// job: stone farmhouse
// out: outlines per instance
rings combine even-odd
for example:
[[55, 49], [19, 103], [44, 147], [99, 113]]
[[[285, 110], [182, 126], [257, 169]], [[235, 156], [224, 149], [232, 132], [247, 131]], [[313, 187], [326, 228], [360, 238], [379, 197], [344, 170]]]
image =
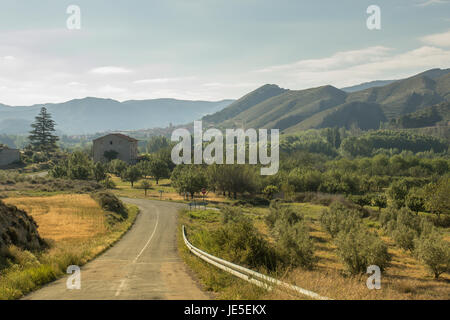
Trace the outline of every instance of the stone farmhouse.
[[129, 164], [133, 164], [136, 163], [138, 156], [138, 145], [137, 147], [138, 140], [120, 133], [112, 133], [99, 138], [93, 140], [93, 158], [95, 162], [105, 162], [109, 161], [108, 157], [114, 156], [113, 158], [119, 159], [124, 161]]
[[0, 146], [0, 167], [2, 166], [6, 166], [20, 160], [20, 151], [17, 149], [12, 149], [6, 146]]

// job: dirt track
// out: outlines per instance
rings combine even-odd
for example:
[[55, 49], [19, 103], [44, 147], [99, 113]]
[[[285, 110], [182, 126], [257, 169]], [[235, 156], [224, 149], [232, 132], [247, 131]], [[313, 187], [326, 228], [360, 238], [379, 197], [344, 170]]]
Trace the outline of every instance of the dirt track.
[[176, 235], [177, 230], [176, 219], [177, 211], [182, 205], [174, 203], [139, 199], [122, 199], [128, 203], [134, 204], [140, 207], [141, 212], [131, 230], [113, 247], [96, 259], [85, 265], [81, 270], [81, 290], [67, 290], [66, 285], [67, 277], [62, 278], [27, 296], [23, 299], [94, 299], [98, 300], [107, 299], [210, 299], [210, 296], [203, 292], [189, 274], [186, 267], [177, 252]]

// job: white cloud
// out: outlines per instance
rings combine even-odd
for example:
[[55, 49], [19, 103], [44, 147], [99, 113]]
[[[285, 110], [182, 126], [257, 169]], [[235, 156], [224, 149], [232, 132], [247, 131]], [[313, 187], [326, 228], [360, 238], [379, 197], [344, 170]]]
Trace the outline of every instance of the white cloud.
[[71, 81], [73, 82], [70, 82], [66, 85], [71, 86], [85, 86], [85, 84], [75, 81]]
[[317, 59], [310, 59], [302, 60], [289, 64], [268, 67], [256, 71], [261, 72], [288, 71], [294, 69], [299, 69], [305, 71], [323, 71], [343, 68], [344, 67], [349, 67], [363, 63], [374, 62], [384, 59], [392, 49], [381, 46], [376, 46], [357, 50], [338, 52], [329, 57]]
[[442, 47], [450, 47], [450, 29], [446, 32], [429, 35], [421, 38], [421, 41], [427, 44]]
[[396, 52], [392, 49], [384, 47], [372, 47], [364, 49], [336, 53], [328, 57], [302, 60], [286, 65], [274, 66], [254, 71], [253, 77], [264, 83], [276, 83], [284, 87], [295, 89], [301, 89], [329, 84], [341, 87], [379, 79], [395, 79], [409, 76], [428, 69], [439, 67], [444, 68], [450, 66], [450, 51], [431, 46], [424, 46], [416, 49], [401, 53]]
[[415, 4], [415, 6], [419, 6], [423, 7], [432, 5], [437, 4], [445, 4], [450, 2], [446, 0], [427, 0], [420, 3]]
[[213, 82], [209, 82], [207, 83], [203, 83], [202, 86], [210, 88], [246, 88], [253, 87], [257, 84], [253, 82], [245, 82], [231, 83]]
[[144, 79], [133, 81], [133, 83], [138, 84], [163, 84], [188, 80], [193, 80], [196, 78], [191, 76], [192, 77], [183, 77], [163, 78], [158, 78]]
[[113, 66], [105, 66], [101, 67], [98, 67], [90, 70], [89, 72], [93, 74], [105, 75], [122, 74], [130, 73], [133, 72], [129, 69], [121, 67]]
[[103, 85], [105, 86], [101, 86], [98, 90], [99, 93], [106, 94], [119, 94], [123, 93], [127, 91], [127, 89], [110, 85]]

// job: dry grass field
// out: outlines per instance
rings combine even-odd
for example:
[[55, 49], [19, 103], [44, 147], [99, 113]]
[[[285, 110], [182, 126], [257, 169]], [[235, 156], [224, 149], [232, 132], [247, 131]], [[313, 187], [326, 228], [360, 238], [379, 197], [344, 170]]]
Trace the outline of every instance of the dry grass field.
[[101, 253], [115, 243], [132, 225], [138, 213], [137, 207], [128, 206], [128, 219], [111, 225], [107, 223], [106, 213], [89, 194], [61, 194], [52, 196], [32, 197], [14, 197], [3, 199], [6, 204], [14, 205], [28, 212], [37, 221], [39, 234], [50, 244], [49, 248], [43, 252], [30, 252], [11, 247], [9, 254], [17, 261], [9, 267], [0, 271], [0, 299], [16, 299], [65, 274], [67, 266], [72, 265], [81, 266]]
[[81, 241], [91, 238], [95, 235], [105, 233], [107, 229], [104, 212], [100, 207], [97, 202], [88, 195], [84, 194], [70, 194], [68, 195], [58, 195], [47, 197], [24, 197], [10, 198], [3, 200], [7, 204], [14, 205], [30, 214], [35, 220], [39, 226], [38, 231], [43, 238], [50, 239], [56, 241], [61, 241], [77, 239]]

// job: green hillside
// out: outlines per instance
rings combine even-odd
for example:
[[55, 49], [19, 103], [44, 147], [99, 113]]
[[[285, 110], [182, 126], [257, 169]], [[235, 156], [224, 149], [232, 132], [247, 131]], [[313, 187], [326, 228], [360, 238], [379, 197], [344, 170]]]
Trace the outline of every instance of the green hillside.
[[211, 123], [219, 123], [226, 120], [230, 119], [236, 116], [254, 106], [264, 101], [288, 91], [279, 87], [276, 85], [267, 84], [263, 86], [244, 96], [231, 104], [226, 108], [220, 111], [210, 115], [203, 117], [203, 121]]
[[349, 128], [355, 125], [363, 130], [376, 129], [380, 128], [380, 123], [385, 122], [386, 118], [380, 106], [376, 103], [358, 102], [349, 102], [316, 114], [309, 118], [288, 129], [288, 132], [292, 132], [314, 128], [341, 127]]
[[438, 125], [446, 126], [450, 120], [450, 102], [444, 102], [439, 104], [424, 108], [424, 109], [408, 114], [400, 116], [396, 121], [396, 125], [400, 128], [418, 128], [429, 127], [433, 126]]
[[346, 92], [329, 85], [305, 90], [288, 90], [282, 89], [275, 85], [266, 85], [246, 95], [221, 111], [204, 117], [203, 121], [223, 128], [238, 127], [243, 126], [249, 128], [277, 128], [286, 132], [292, 132], [314, 128], [339, 127], [344, 127], [348, 128], [355, 125], [364, 130], [379, 128], [381, 123], [441, 103], [450, 101], [450, 69], [432, 69], [411, 77], [386, 84], [354, 92]]
[[441, 93], [448, 92], [449, 87], [442, 86], [442, 92], [438, 92], [437, 88], [439, 79], [434, 80], [424, 75], [418, 75], [404, 80], [398, 81], [383, 87], [376, 87], [349, 94], [347, 101], [350, 102], [355, 101], [376, 103], [380, 104], [387, 118], [395, 118], [403, 114], [413, 112], [419, 109], [445, 101]]

